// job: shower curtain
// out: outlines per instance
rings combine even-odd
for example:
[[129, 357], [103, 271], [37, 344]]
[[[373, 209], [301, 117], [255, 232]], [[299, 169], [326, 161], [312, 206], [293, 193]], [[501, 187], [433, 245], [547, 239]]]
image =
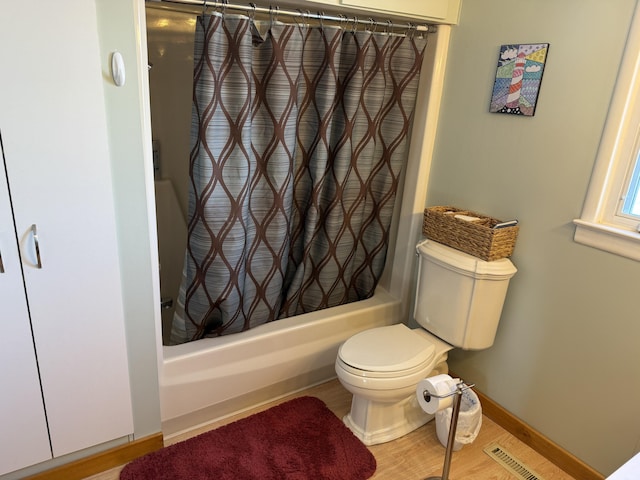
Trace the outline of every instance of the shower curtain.
[[264, 34], [259, 31], [262, 25], [245, 16], [216, 14], [198, 16], [195, 35], [193, 105], [192, 109], [188, 241], [182, 281], [171, 333], [171, 344], [242, 331], [278, 319], [371, 297], [384, 267], [391, 220], [398, 183], [407, 152], [408, 137], [426, 38], [380, 32], [346, 30], [338, 26], [287, 24], [272, 21]]

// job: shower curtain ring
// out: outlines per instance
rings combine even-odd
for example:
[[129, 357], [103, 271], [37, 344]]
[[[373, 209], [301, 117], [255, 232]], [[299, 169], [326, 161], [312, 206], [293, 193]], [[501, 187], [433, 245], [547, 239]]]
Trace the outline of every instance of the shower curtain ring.
[[256, 11], [256, 7], [257, 8], [255, 3], [250, 2], [249, 5], [252, 9], [251, 14], [250, 12], [249, 16], [252, 22], [255, 20]]
[[417, 26], [414, 24], [410, 22], [408, 22], [408, 27], [407, 36], [411, 39], [413, 39], [415, 34], [416, 29], [417, 31]]
[[270, 5], [269, 9], [270, 21], [270, 25], [273, 26], [274, 22], [277, 22], [279, 6], [275, 5], [277, 6]]

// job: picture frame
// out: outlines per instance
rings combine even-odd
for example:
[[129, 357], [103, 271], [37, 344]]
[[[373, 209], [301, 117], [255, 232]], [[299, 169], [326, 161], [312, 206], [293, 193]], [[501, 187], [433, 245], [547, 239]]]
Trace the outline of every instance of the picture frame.
[[541, 84], [549, 49], [549, 43], [535, 43], [531, 44], [505, 44], [500, 47], [495, 80], [493, 88], [490, 109], [490, 113], [503, 113], [522, 116], [531, 116], [535, 114]]

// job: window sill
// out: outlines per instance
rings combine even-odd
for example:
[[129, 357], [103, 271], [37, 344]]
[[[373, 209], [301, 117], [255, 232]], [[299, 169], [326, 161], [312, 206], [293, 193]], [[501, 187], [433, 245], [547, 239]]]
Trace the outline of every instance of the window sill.
[[585, 221], [580, 219], [575, 219], [574, 223], [576, 227], [574, 238], [576, 242], [628, 258], [638, 261], [640, 261], [640, 234], [629, 230], [622, 229], [618, 227]]

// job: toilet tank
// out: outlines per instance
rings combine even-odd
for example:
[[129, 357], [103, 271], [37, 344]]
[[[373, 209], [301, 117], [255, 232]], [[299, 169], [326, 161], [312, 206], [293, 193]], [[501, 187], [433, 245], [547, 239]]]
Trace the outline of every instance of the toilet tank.
[[453, 346], [468, 350], [475, 350], [488, 348], [493, 344], [510, 280], [517, 270], [509, 259], [502, 259], [489, 262], [430, 240], [425, 240], [417, 245], [419, 264], [414, 318], [420, 326]]

